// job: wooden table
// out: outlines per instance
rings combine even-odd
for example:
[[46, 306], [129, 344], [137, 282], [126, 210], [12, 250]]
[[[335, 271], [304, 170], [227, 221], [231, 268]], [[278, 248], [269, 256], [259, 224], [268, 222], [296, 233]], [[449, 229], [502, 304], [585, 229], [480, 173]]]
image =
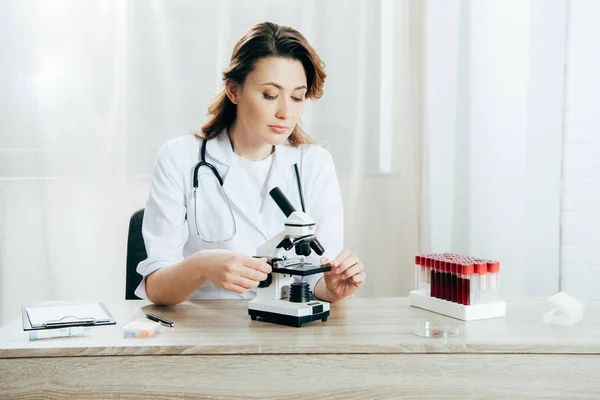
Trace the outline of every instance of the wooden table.
[[[507, 317], [491, 320], [464, 322], [410, 307], [406, 298], [356, 298], [333, 304], [329, 321], [305, 324], [301, 329], [249, 320], [246, 301], [210, 301], [188, 302], [172, 307], [158, 307], [142, 301], [124, 301], [117, 304], [105, 303], [118, 323], [112, 326], [93, 327], [91, 336], [29, 341], [19, 318], [0, 328], [0, 399], [22, 397], [106, 399], [111, 398], [201, 398], [230, 399], [238, 398], [285, 399], [323, 398], [340, 399], [422, 398], [447, 399], [485, 398], [520, 399], [600, 399], [600, 310], [587, 307], [583, 321], [572, 327], [549, 326], [541, 322], [542, 314], [550, 308], [544, 299], [507, 301]], [[123, 338], [121, 327], [139, 307], [174, 321], [175, 328], [161, 327], [161, 334], [152, 338]], [[461, 325], [459, 337], [444, 339], [428, 339], [413, 335], [412, 324], [424, 320], [448, 322]]]

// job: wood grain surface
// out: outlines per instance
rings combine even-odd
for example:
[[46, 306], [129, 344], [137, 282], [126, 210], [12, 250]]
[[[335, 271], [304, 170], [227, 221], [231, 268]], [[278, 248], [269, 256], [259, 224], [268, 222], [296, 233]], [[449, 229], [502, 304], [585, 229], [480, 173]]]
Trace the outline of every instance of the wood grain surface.
[[[507, 301], [507, 314], [505, 318], [464, 322], [409, 306], [407, 298], [356, 298], [333, 304], [330, 319], [326, 322], [316, 321], [297, 328], [250, 320], [247, 314], [247, 301], [195, 301], [169, 307], [160, 307], [140, 301], [125, 301], [107, 306], [117, 321], [117, 325], [93, 327], [90, 337], [69, 338], [29, 341], [27, 333], [23, 331], [20, 317], [0, 329], [0, 358], [20, 357], [134, 355], [280, 354], [359, 353], [467, 353], [600, 354], [600, 309], [586, 308], [584, 320], [573, 327], [550, 326], [542, 323], [542, 314], [551, 308], [544, 299]], [[145, 320], [141, 311], [152, 312], [175, 322], [175, 328], [161, 327], [160, 334], [152, 338], [123, 338], [121, 326], [132, 317]], [[459, 337], [446, 339], [429, 339], [416, 336], [413, 332], [413, 324], [425, 320], [457, 324], [461, 329]]]
[[[71, 398], [94, 399], [128, 398], [295, 399], [314, 398], [345, 399], [600, 399], [600, 311], [594, 308], [586, 309], [583, 321], [571, 328], [542, 324], [542, 314], [551, 308], [544, 299], [507, 300], [507, 317], [499, 319], [465, 322], [410, 307], [406, 298], [358, 298], [334, 304], [328, 322], [315, 322], [296, 328], [249, 320], [246, 301], [190, 301], [174, 307], [159, 307], [140, 300], [106, 304], [118, 323], [113, 326], [94, 327], [89, 337], [29, 341], [19, 318], [0, 328], [0, 398]], [[121, 326], [130, 319], [145, 320], [143, 312], [152, 312], [176, 322], [174, 328], [161, 327], [160, 335], [150, 338], [123, 338]], [[460, 336], [446, 339], [426, 339], [413, 334], [413, 324], [426, 320], [460, 325]]]
[[242, 399], [494, 399], [598, 399], [600, 395], [597, 373], [599, 360], [597, 356], [454, 354], [450, 355], [432, 354], [320, 355], [183, 356], [93, 357], [27, 359], [9, 359], [0, 364], [0, 373], [4, 382], [0, 391], [2, 398], [36, 398], [127, 399], [131, 398]]

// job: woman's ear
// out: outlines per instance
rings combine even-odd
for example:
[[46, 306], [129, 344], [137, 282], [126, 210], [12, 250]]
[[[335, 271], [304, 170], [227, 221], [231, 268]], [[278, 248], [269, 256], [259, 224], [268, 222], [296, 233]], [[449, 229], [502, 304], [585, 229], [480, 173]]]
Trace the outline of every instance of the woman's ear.
[[234, 82], [230, 80], [228, 80], [225, 85], [225, 91], [227, 96], [233, 104], [238, 104], [239, 99], [238, 101], [239, 86]]

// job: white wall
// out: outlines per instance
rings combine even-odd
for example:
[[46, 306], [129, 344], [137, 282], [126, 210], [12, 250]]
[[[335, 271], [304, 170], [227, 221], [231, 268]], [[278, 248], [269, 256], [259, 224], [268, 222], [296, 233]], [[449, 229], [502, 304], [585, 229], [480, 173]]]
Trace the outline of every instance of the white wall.
[[567, 53], [565, 100], [563, 186], [561, 252], [561, 289], [588, 301], [600, 301], [600, 218], [600, 2], [593, 0], [571, 0], [568, 20]]

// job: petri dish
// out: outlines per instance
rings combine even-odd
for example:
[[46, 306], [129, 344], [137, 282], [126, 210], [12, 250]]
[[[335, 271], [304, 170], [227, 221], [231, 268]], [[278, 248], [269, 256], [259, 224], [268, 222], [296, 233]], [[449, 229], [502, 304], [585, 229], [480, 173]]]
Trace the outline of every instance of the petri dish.
[[439, 322], [421, 321], [413, 325], [413, 330], [415, 335], [422, 337], [429, 338], [445, 338], [458, 336], [460, 329], [458, 325]]

